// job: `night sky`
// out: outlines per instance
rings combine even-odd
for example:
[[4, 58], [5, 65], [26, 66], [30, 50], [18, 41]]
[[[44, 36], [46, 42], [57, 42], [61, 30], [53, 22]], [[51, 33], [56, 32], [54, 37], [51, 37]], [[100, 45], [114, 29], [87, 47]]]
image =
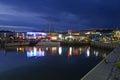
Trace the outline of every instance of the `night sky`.
[[48, 30], [49, 27], [51, 31], [66, 31], [69, 29], [75, 30], [75, 31], [87, 29], [100, 28], [120, 28], [120, 0], [0, 0], [0, 30], [6, 30], [25, 31], [31, 31], [38, 30], [36, 31], [43, 30]]

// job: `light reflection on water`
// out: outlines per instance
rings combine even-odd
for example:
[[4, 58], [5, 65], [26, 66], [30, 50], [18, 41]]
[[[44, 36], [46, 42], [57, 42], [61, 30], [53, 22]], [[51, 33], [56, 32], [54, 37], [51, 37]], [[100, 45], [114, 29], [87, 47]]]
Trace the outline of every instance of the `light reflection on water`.
[[[27, 50], [26, 49], [27, 53], [27, 57], [37, 57], [44, 56], [45, 55], [45, 51], [43, 50], [41, 49], [43, 48], [39, 48], [33, 47], [33, 49]], [[19, 49], [18, 48], [18, 50], [19, 50]]]
[[[19, 73], [12, 73], [12, 76], [16, 74], [16, 76], [20, 77], [22, 79], [19, 75], [24, 76], [29, 76], [26, 74], [24, 74], [24, 68], [25, 68], [26, 72], [31, 74], [31, 77], [25, 80], [34, 80], [38, 79], [32, 76], [32, 75], [37, 76], [35, 75], [42, 74], [38, 76], [39, 80], [43, 79], [41, 80], [57, 80], [55, 79], [54, 78], [55, 76], [60, 78], [56, 79], [59, 80], [78, 80], [83, 76], [91, 69], [97, 64], [105, 57], [107, 56], [107, 55], [110, 51], [103, 50], [99, 49], [96, 48], [96, 49], [89, 46], [71, 47], [60, 47], [62, 46], [56, 47], [27, 47], [23, 46], [25, 47], [9, 47], [3, 50], [0, 50], [1, 54], [0, 55], [0, 61], [3, 61], [0, 64], [0, 68], [1, 67], [5, 68], [4, 67], [8, 68], [9, 67], [13, 69], [14, 68], [21, 66], [28, 66], [26, 67], [28, 68], [22, 67], [16, 71], [14, 72], [21, 72]], [[31, 63], [33, 67], [32, 68], [30, 67]], [[54, 74], [54, 77], [50, 77], [53, 76]], [[44, 76], [46, 76], [47, 77], [42, 77]], [[5, 63], [1, 64], [3, 62]], [[6, 77], [7, 79], [6, 75], [4, 78]], [[2, 80], [1, 77], [0, 80]], [[5, 53], [5, 57], [4, 55]], [[3, 70], [2, 68], [1, 70]], [[2, 76], [4, 76], [3, 74]], [[6, 78], [5, 80], [7, 80]], [[10, 75], [11, 77], [11, 74]], [[35, 79], [32, 79], [33, 78]]]
[[[101, 53], [99, 49], [91, 49], [89, 46], [85, 47], [63, 47], [59, 46], [61, 47], [19, 47], [15, 48], [18, 49], [15, 51], [20, 52], [25, 52], [28, 58], [29, 57], [38, 57], [50, 55], [60, 55], [67, 54], [67, 57], [71, 57], [76, 55], [80, 55], [78, 56], [83, 55], [86, 57], [95, 56], [97, 57], [100, 56], [100, 57], [103, 58], [107, 55], [107, 52], [103, 50], [103, 52], [101, 49]], [[65, 52], [66, 50], [66, 54]], [[9, 50], [10, 52], [10, 49]]]

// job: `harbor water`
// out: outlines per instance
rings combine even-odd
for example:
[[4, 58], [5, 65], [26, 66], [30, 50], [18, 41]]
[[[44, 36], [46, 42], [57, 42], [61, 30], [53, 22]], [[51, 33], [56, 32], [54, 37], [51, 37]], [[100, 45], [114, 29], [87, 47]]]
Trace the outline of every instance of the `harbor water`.
[[1, 48], [0, 51], [0, 80], [80, 80], [80, 78], [81, 78], [95, 66], [110, 53], [110, 50], [104, 50], [90, 47], [90, 46], [64, 47], [58, 46], [60, 47], [41, 47], [35, 46], [37, 47], [19, 46], [21, 47], [13, 47]]

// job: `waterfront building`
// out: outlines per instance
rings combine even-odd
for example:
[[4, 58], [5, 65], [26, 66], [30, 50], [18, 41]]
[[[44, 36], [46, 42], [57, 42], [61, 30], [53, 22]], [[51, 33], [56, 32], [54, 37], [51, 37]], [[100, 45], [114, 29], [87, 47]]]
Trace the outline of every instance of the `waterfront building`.
[[51, 41], [57, 41], [58, 39], [58, 32], [50, 32], [48, 36], [49, 36]]
[[16, 39], [26, 39], [26, 32], [15, 32], [14, 36], [15, 36]]
[[47, 36], [47, 33], [43, 32], [27, 32], [26, 35], [26, 39], [29, 39], [27, 40], [32, 39], [40, 39], [38, 40], [43, 39]]
[[65, 36], [65, 41], [70, 41], [70, 42], [74, 40], [73, 31], [72, 30], [68, 30], [68, 32]]
[[3, 38], [9, 38], [10, 36], [14, 36], [14, 32], [10, 31], [2, 31], [4, 30], [0, 31], [0, 37]]
[[112, 35], [112, 39], [113, 41], [120, 40], [120, 30], [113, 30]]
[[[104, 41], [102, 42], [110, 41], [111, 39], [111, 38], [115, 40], [115, 39], [120, 40], [120, 32], [119, 30], [111, 32], [113, 31], [111, 30], [107, 30], [109, 29], [103, 30], [105, 29], [101, 29], [95, 30], [97, 29], [93, 29], [91, 30], [83, 30], [77, 31], [69, 30], [66, 32], [54, 32], [56, 31], [50, 32], [40, 31], [24, 32], [17, 32], [5, 31], [1, 31], [0, 34], [0, 38], [14, 39], [16, 40], [21, 39], [26, 40], [35, 39], [33, 40], [48, 41], [66, 41], [70, 42], [75, 41], [80, 42], [84, 42], [92, 40], [93, 41]], [[115, 38], [112, 38], [113, 36]], [[112, 34], [112, 37], [111, 36]]]
[[14, 32], [10, 31], [6, 31], [2, 30], [1, 32], [0, 30], [0, 42], [10, 42], [14, 40]]

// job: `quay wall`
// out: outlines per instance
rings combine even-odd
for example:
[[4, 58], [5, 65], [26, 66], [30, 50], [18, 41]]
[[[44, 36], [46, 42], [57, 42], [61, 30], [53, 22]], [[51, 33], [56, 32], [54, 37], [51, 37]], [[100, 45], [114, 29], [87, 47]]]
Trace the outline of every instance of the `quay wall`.
[[88, 42], [60, 42], [60, 45], [63, 46], [79, 46], [86, 45], [90, 45], [90, 43]]
[[60, 46], [60, 42], [39, 42], [35, 45], [38, 46]]
[[24, 42], [20, 43], [18, 42], [14, 42], [12, 43], [6, 43], [2, 46], [6, 47], [17, 46], [26, 46], [30, 43], [28, 42]]
[[[5, 47], [20, 46], [29, 46], [29, 42], [24, 42], [20, 43], [18, 42], [14, 42], [12, 43], [5, 43], [0, 46]], [[34, 46], [60, 46], [60, 42], [39, 42]]]
[[114, 43], [108, 42], [110, 43], [105, 42], [107, 43], [103, 42], [93, 41], [95, 42], [90, 42], [90, 44], [91, 46], [100, 48], [107, 49], [113, 49], [118, 47], [119, 45], [119, 43]]
[[[84, 44], [85, 45], [90, 45], [94, 47], [103, 48], [108, 49], [106, 48], [110, 49], [113, 49], [119, 46], [119, 44], [117, 43], [109, 43], [97, 42], [83, 43], [68, 43], [54, 42], [39, 42], [35, 45], [38, 46], [71, 46], [72, 45], [79, 46]], [[29, 42], [13, 42], [11, 43], [6, 43], [0, 45], [2, 46], [28, 46], [29, 44]]]
[[[111, 80], [110, 77], [113, 70], [115, 66], [114, 66], [116, 62], [120, 56], [119, 51], [120, 53], [120, 46], [116, 44], [115, 45], [111, 44], [114, 45], [110, 48], [114, 48], [112, 52], [110, 53], [109, 54], [106, 58], [105, 58], [91, 70], [84, 76], [79, 80]], [[112, 45], [110, 44], [103, 44], [102, 42], [102, 46], [99, 42], [93, 42], [92, 45], [94, 44], [95, 46], [100, 47], [105, 47], [103, 48], [107, 47], [110, 47]], [[109, 61], [106, 63], [105, 60]], [[98, 44], [95, 44], [96, 43]]]

